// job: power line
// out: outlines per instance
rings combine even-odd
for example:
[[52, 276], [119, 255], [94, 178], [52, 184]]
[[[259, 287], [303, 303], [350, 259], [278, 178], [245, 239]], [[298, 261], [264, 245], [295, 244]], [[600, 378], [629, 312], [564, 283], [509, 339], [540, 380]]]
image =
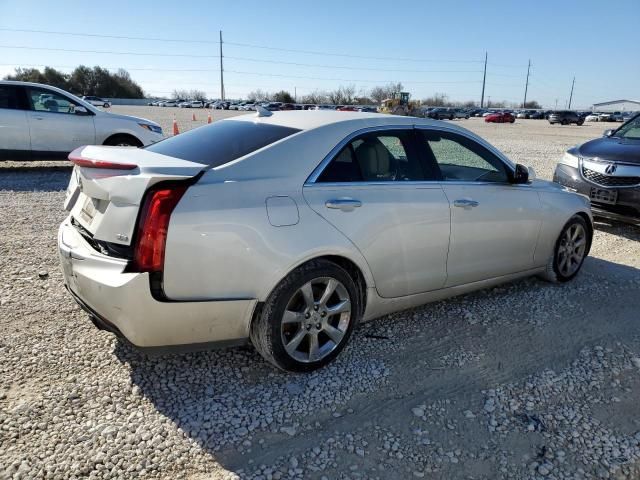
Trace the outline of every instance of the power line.
[[34, 33], [47, 34], [71, 36], [118, 39], [134, 40], [155, 41], [185, 43], [210, 44], [217, 44], [217, 41], [203, 40], [180, 39], [170, 38], [145, 37], [129, 36], [111, 35], [87, 33], [66, 32], [58, 31], [39, 30], [29, 29], [20, 29], [4, 27], [0, 27], [0, 31], [6, 31], [28, 33]]
[[[310, 55], [329, 56], [334, 56], [346, 58], [368, 59], [388, 61], [396, 61], [426, 63], [484, 63], [480, 60], [472, 60], [468, 59], [462, 60], [423, 59], [396, 57], [371, 56], [332, 52], [327, 52], [277, 47], [237, 42], [224, 42], [228, 45], [247, 48], [252, 48]], [[7, 27], [0, 27], [0, 30], [5, 31], [59, 35], [131, 40], [172, 42], [183, 43], [208, 44], [217, 44], [221, 42], [210, 40], [184, 39], [153, 37], [130, 36], [118, 35], [110, 35], [91, 33], [69, 32], [45, 30], [27, 29], [19, 29]]]
[[[241, 75], [249, 75], [263, 77], [269, 77], [313, 80], [324, 81], [365, 83], [394, 83], [398, 79], [367, 79], [345, 78], [323, 77], [296, 75], [275, 74], [234, 70], [230, 70], [225, 68], [223, 72]], [[175, 70], [159, 68], [135, 68], [108, 66], [102, 68], [110, 70], [117, 70], [121, 68], [126, 70], [137, 71], [154, 71], [193, 72], [218, 72], [220, 69], [181, 69]], [[442, 84], [446, 85], [451, 84], [479, 84], [481, 80], [463, 81], [415, 81], [402, 79], [402, 82], [406, 84]], [[45, 65], [54, 68], [65, 68], [72, 69], [78, 67], [67, 65]], [[19, 66], [38, 67], [43, 66], [39, 64], [22, 64]], [[16, 64], [0, 64], [1, 65], [12, 66]], [[492, 84], [492, 86], [499, 86], [499, 84]], [[239, 84], [232, 82], [236, 85]]]
[[[415, 70], [385, 69], [366, 67], [336, 65], [314, 64], [274, 60], [260, 59], [247, 57], [224, 56], [228, 59], [261, 63], [265, 63], [308, 67], [331, 68], [336, 69], [355, 70], [378, 71], [406, 73], [480, 73], [480, 71], [470, 70]], [[0, 45], [0, 48], [53, 51], [84, 53], [89, 53], [123, 55], [147, 56], [170, 57], [201, 58], [219, 58], [218, 55], [169, 54], [145, 52], [130, 52], [103, 50], [93, 50], [71, 49], [44, 47], [37, 47], [6, 45]]]

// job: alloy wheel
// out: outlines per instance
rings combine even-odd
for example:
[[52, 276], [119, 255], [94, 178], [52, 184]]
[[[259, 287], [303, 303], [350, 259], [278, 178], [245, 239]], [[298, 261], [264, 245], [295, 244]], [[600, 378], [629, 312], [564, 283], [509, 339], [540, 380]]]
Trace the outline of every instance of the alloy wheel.
[[341, 343], [347, 332], [351, 319], [351, 302], [348, 291], [341, 282], [331, 277], [319, 277], [307, 282], [294, 293], [288, 302], [281, 320], [281, 332], [283, 344], [288, 355], [299, 362], [307, 363], [319, 361], [335, 350]]
[[587, 246], [587, 235], [583, 226], [579, 223], [575, 223], [566, 229], [560, 240], [557, 253], [557, 264], [559, 272], [566, 277], [570, 277], [579, 269], [581, 264], [584, 259]]

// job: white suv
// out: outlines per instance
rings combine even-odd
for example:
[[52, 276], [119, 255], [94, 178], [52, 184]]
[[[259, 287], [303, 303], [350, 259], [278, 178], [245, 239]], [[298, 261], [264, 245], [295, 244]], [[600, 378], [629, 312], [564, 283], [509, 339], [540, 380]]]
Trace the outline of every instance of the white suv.
[[0, 81], [0, 160], [52, 159], [65, 158], [73, 149], [84, 145], [145, 146], [163, 139], [162, 129], [157, 123], [141, 118], [104, 112], [85, 101], [63, 90], [43, 84], [13, 81]]

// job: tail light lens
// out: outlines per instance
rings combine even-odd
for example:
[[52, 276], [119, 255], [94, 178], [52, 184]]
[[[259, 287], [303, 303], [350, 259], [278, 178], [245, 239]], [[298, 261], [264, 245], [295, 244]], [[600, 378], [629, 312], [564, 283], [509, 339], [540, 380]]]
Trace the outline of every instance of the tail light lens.
[[188, 188], [187, 184], [174, 184], [169, 186], [165, 185], [150, 189], [146, 194], [140, 214], [133, 260], [133, 270], [140, 272], [162, 272], [164, 265], [164, 258], [168, 228], [171, 215], [175, 207]]

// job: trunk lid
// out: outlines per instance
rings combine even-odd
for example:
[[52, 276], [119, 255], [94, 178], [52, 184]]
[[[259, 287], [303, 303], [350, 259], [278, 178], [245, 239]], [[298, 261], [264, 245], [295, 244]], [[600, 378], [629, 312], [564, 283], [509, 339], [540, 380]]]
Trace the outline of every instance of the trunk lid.
[[160, 182], [168, 180], [188, 180], [208, 168], [208, 165], [179, 159], [137, 148], [97, 146], [85, 146], [76, 150], [69, 155], [69, 159], [75, 164], [67, 191], [64, 207], [81, 227], [95, 239], [122, 245], [130, 245], [136, 226], [136, 222], [143, 197], [148, 188]]

